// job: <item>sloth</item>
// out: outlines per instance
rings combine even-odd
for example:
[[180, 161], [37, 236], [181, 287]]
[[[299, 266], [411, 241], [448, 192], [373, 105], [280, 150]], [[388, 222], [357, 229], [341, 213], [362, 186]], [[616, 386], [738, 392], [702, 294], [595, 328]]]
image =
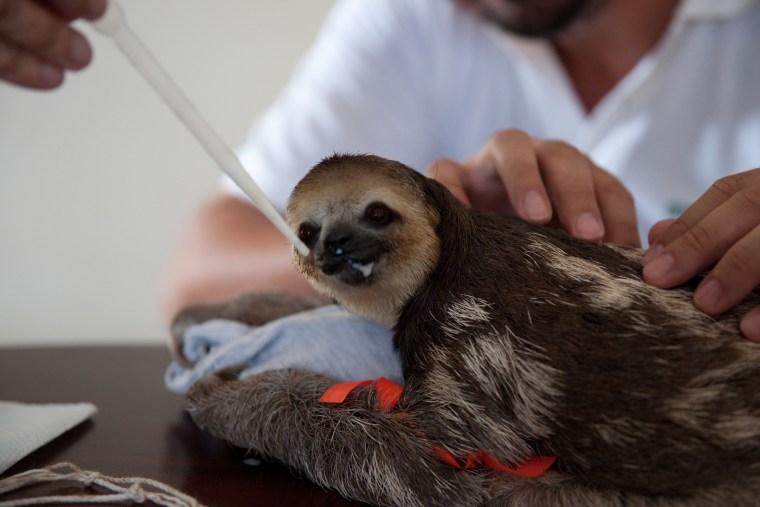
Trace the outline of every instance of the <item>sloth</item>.
[[[739, 317], [760, 302], [758, 290], [730, 313], [715, 318], [699, 312], [691, 302], [698, 278], [673, 290], [661, 290], [642, 282], [640, 250], [581, 241], [555, 228], [532, 226], [516, 218], [466, 208], [441, 184], [398, 162], [370, 155], [334, 155], [317, 164], [295, 187], [286, 211], [287, 221], [311, 251], [306, 256], [293, 249], [294, 264], [318, 291], [354, 312], [392, 327], [404, 374], [403, 392], [395, 410], [378, 410], [379, 397], [372, 385], [356, 388], [341, 405], [319, 403], [320, 395], [336, 382], [327, 376], [286, 369], [269, 371], [239, 380], [230, 371], [208, 376], [196, 383], [187, 394], [188, 410], [197, 424], [216, 436], [289, 466], [313, 481], [347, 497], [378, 505], [433, 506], [437, 505], [670, 506], [756, 505], [760, 500], [760, 348], [739, 335]], [[173, 333], [178, 340], [188, 323], [222, 314], [255, 324], [292, 312], [294, 298], [283, 295], [282, 311], [269, 295], [247, 294], [242, 301], [189, 308], [181, 313]], [[430, 448], [437, 447], [460, 460], [476, 449], [513, 468], [536, 456], [557, 456], [553, 467], [541, 476], [530, 478], [484, 468], [460, 469], [440, 460]], [[264, 317], [258, 309], [258, 297], [266, 298]]]

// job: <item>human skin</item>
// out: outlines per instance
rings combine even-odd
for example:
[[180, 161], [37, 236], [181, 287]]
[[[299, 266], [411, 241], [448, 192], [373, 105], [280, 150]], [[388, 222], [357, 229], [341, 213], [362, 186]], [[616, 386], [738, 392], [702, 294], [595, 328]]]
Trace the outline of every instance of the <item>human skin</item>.
[[[573, 147], [557, 141], [535, 139], [520, 131], [505, 130], [484, 141], [483, 147], [466, 161], [438, 160], [431, 163], [426, 172], [445, 185], [464, 202], [476, 208], [510, 212], [531, 223], [558, 225], [577, 237], [592, 241], [603, 241], [630, 246], [640, 246], [633, 203], [628, 191], [614, 178]], [[206, 215], [228, 207], [227, 213], [241, 214], [238, 220], [227, 220], [215, 233], [222, 241], [217, 249], [205, 247], [170, 269], [165, 296], [165, 310], [168, 321], [181, 307], [245, 290], [282, 289], [296, 293], [312, 292], [290, 265], [274, 260], [263, 275], [257, 265], [265, 254], [267, 259], [287, 259], [290, 248], [275, 229], [251, 206], [243, 206], [235, 197], [219, 196], [201, 210], [191, 223], [178, 247], [184, 250], [208, 223]], [[695, 304], [707, 313], [717, 314], [734, 305], [760, 282], [760, 266], [747, 252], [760, 251], [760, 212], [751, 205], [723, 207], [715, 220], [701, 221], [705, 209], [717, 211], [713, 192], [702, 197], [666, 232], [670, 222], [659, 223], [653, 230], [654, 250], [666, 245], [665, 253], [672, 256], [674, 268], [667, 277], [655, 279], [652, 266], [643, 270], [646, 281], [665, 289], [673, 286], [716, 264], [695, 297]], [[672, 17], [679, 0], [587, 0], [589, 8], [580, 10], [579, 18], [565, 23], [559, 32], [556, 26], [544, 27], [548, 34], [533, 33], [550, 39], [583, 105], [589, 111], [659, 42]], [[510, 14], [508, 10], [499, 13], [498, 4], [509, 4], [514, 14], [521, 4], [533, 10], [538, 2], [513, 2], [509, 0], [454, 0], [459, 4], [482, 15], [484, 6], [493, 8], [487, 17]], [[744, 182], [737, 201], [758, 202], [758, 178], [739, 175], [732, 182]], [[754, 309], [742, 320], [742, 332], [749, 338], [760, 341], [760, 309]], [[721, 235], [725, 223], [747, 223], [745, 234]], [[708, 283], [717, 279], [721, 293], [716, 304], [708, 305]], [[721, 238], [721, 247], [700, 248], [693, 237]], [[220, 276], [218, 255], [246, 261], [226, 263], [224, 276]], [[544, 0], [546, 5], [568, 4], [574, 0]], [[247, 250], [222, 252], [224, 246]], [[249, 241], [233, 240], [240, 235], [249, 237]], [[718, 182], [717, 192], [727, 184]]]
[[551, 224], [563, 228], [573, 236], [590, 241], [602, 241], [632, 247], [640, 246], [633, 197], [621, 183], [610, 174], [597, 166], [585, 155], [567, 143], [537, 140], [518, 130], [507, 130], [495, 133], [477, 153], [461, 164], [444, 158], [428, 165], [427, 175], [442, 183], [463, 202], [473, 208], [512, 214], [537, 225]]
[[22, 86], [40, 89], [56, 88], [63, 82], [66, 71], [79, 70], [88, 65], [92, 57], [92, 50], [86, 38], [70, 26], [71, 22], [79, 18], [91, 20], [99, 18], [104, 12], [106, 7], [106, 0], [0, 0], [0, 79]]
[[[660, 288], [672, 288], [709, 269], [708, 274], [700, 284], [694, 296], [694, 304], [707, 314], [718, 315], [727, 311], [748, 295], [760, 282], [760, 168], [723, 178], [715, 183], [676, 220], [666, 220], [654, 225], [649, 235], [651, 247], [644, 259], [644, 280]], [[741, 331], [747, 338], [760, 342], [760, 306], [748, 311], [741, 323]]]

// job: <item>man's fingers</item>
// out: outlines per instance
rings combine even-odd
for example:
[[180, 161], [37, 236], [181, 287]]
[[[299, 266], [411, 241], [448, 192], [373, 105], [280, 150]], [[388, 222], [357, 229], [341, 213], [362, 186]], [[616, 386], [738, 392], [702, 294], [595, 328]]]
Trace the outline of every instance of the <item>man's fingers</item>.
[[[593, 241], [605, 240], [623, 245], [640, 246], [633, 200], [629, 192], [613, 177], [593, 164], [591, 160], [575, 148], [561, 141], [539, 141], [518, 130], [504, 130], [493, 135], [482, 149], [464, 164], [473, 169], [471, 180], [475, 183], [465, 190], [471, 199], [473, 207], [501, 211], [513, 211], [518, 217], [535, 224], [557, 224], [576, 237]], [[500, 181], [510, 205], [493, 202], [504, 197], [488, 191]], [[484, 199], [479, 196], [491, 196]]]
[[[758, 225], [758, 218], [760, 211], [754, 212], [747, 210], [747, 200], [738, 194], [716, 208], [701, 220], [667, 244], [662, 243], [662, 237], [652, 248], [644, 263], [644, 276], [647, 282], [662, 288], [668, 288], [683, 283], [712, 266], [716, 262], [736, 243]], [[670, 235], [671, 230], [683, 223], [676, 220], [662, 236]]]
[[643, 275], [647, 282], [662, 288], [669, 288], [684, 282], [717, 263], [708, 277], [704, 280], [695, 296], [696, 305], [710, 314], [721, 313], [735, 304], [760, 283], [760, 264], [757, 260], [757, 254], [760, 250], [760, 200], [753, 197], [755, 190], [738, 192], [689, 229], [668, 244], [657, 243], [645, 259]]
[[756, 307], [744, 316], [740, 324], [740, 328], [743, 335], [747, 338], [753, 341], [760, 342], [760, 307]]
[[105, 11], [107, 4], [106, 0], [44, 0], [44, 3], [62, 17], [68, 20], [73, 20], [81, 17], [85, 19], [92, 20], [99, 18]]
[[760, 285], [760, 264], [757, 253], [760, 252], [760, 226], [757, 226], [729, 249], [695, 291], [694, 302], [698, 308], [708, 314], [715, 315], [725, 312], [738, 303]]
[[523, 132], [515, 130], [504, 130], [492, 136], [481, 151], [469, 161], [476, 171], [486, 174], [490, 173], [501, 180], [512, 208], [519, 217], [534, 224], [546, 224], [552, 219], [552, 208], [537, 161], [533, 139]]
[[63, 70], [49, 63], [44, 62], [29, 54], [21, 51], [0, 39], [0, 79], [8, 81], [23, 86], [41, 89], [48, 89], [58, 87], [64, 80]]
[[593, 164], [592, 172], [598, 205], [605, 225], [605, 232], [604, 241], [613, 244], [639, 248], [641, 244], [638, 228], [634, 197], [614, 176]]
[[536, 150], [540, 167], [546, 186], [562, 227], [573, 236], [592, 241], [601, 241], [604, 237], [605, 231], [604, 224], [598, 205], [590, 160], [576, 149], [565, 143], [553, 141], [536, 142]]
[[467, 206], [471, 206], [466, 189], [466, 169], [461, 165], [449, 159], [438, 159], [430, 164], [427, 168], [425, 173], [428, 177], [437, 181], [447, 187], [457, 199]]
[[38, 58], [61, 68], [80, 69], [88, 64], [92, 54], [91, 49], [84, 36], [69, 27], [65, 20], [55, 14], [40, 4], [26, 0], [0, 0], [0, 39], [9, 45], [14, 46], [19, 50], [31, 53]]
[[723, 178], [717, 181], [677, 219], [672, 224], [668, 229], [661, 234], [657, 241], [658, 244], [666, 245], [690, 230], [710, 213], [729, 199], [736, 193], [743, 188], [743, 175], [735, 175]]
[[[650, 230], [648, 234], [648, 241], [650, 245], [653, 245], [659, 241], [665, 231], [674, 223], [675, 219], [664, 219], [654, 224]], [[654, 251], [646, 252], [648, 256], [652, 256]]]

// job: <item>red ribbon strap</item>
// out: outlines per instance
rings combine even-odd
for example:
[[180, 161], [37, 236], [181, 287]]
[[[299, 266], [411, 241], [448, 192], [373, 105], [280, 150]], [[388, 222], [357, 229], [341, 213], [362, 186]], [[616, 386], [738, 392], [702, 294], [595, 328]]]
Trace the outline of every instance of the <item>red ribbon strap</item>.
[[348, 395], [355, 389], [362, 386], [371, 384], [373, 380], [365, 380], [361, 381], [358, 381], [338, 384], [334, 385], [327, 389], [320, 399], [319, 401], [323, 403], [337, 403], [335, 404], [343, 403]]
[[390, 411], [398, 402], [403, 391], [403, 388], [397, 384], [381, 376], [377, 381], [375, 388], [378, 395], [380, 409], [386, 412]]
[[[483, 451], [473, 451], [469, 453], [463, 465], [450, 453], [442, 448], [430, 447], [436, 456], [449, 465], [459, 469], [471, 469], [480, 466], [526, 478], [535, 478], [546, 472], [556, 460], [556, 456], [536, 456], [515, 468], [507, 467]], [[366, 380], [337, 384], [327, 389], [319, 401], [325, 403], [342, 403], [354, 389], [374, 383], [374, 388], [378, 396], [378, 404], [380, 409], [385, 412], [390, 411], [398, 402], [403, 391], [402, 387], [381, 376], [377, 381]]]
[[483, 452], [483, 464], [487, 467], [496, 470], [527, 478], [534, 478], [542, 475], [556, 462], [556, 456], [535, 456], [524, 463], [515, 468], [507, 467]]
[[472, 469], [480, 465], [490, 469], [499, 471], [526, 478], [535, 478], [545, 473], [552, 465], [556, 460], [556, 456], [536, 456], [530, 459], [526, 462], [514, 468], [504, 465], [488, 454], [482, 451], [473, 451], [468, 454], [466, 461], [463, 465], [450, 453], [444, 449], [432, 447], [433, 452], [444, 462], [458, 469]]
[[397, 404], [403, 390], [401, 386], [381, 376], [377, 381], [366, 380], [337, 384], [327, 389], [319, 401], [325, 403], [340, 403], [344, 402], [348, 395], [357, 388], [374, 383], [374, 388], [378, 396], [378, 401], [379, 407], [383, 412], [388, 412]]

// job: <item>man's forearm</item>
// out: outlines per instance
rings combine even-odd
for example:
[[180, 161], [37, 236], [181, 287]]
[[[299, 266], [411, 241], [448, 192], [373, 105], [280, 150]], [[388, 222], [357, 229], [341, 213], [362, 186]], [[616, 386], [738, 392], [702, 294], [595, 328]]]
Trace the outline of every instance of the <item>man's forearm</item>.
[[301, 294], [313, 294], [313, 290], [303, 278], [292, 266], [289, 243], [260, 212], [247, 202], [234, 196], [219, 195], [205, 205], [182, 232], [169, 262], [163, 295], [163, 314], [168, 323], [179, 310], [188, 305], [226, 298], [248, 290], [273, 290]]

